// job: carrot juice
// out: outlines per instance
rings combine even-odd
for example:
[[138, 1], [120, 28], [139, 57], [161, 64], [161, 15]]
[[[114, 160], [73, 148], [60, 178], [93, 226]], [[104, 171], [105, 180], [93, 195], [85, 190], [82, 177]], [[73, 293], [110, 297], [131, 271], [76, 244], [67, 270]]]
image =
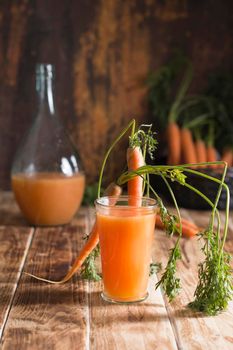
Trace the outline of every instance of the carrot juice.
[[[144, 206], [139, 208], [135, 207], [116, 205], [106, 206], [99, 204], [97, 199], [97, 225], [99, 233], [101, 257], [104, 290], [102, 294], [103, 298], [108, 301], [119, 302], [132, 302], [144, 300], [147, 295], [147, 288], [149, 276], [149, 268], [151, 260], [151, 254], [154, 231], [156, 210], [155, 205]], [[145, 198], [144, 201], [151, 201], [155, 202], [154, 200]]]
[[85, 176], [81, 173], [75, 174], [71, 176], [66, 176], [62, 174], [53, 172], [40, 172], [42, 173], [26, 174], [16, 174], [12, 176], [12, 186], [15, 197], [21, 210], [26, 218], [31, 224], [38, 225], [58, 225], [68, 223], [79, 208], [83, 195], [85, 183]]

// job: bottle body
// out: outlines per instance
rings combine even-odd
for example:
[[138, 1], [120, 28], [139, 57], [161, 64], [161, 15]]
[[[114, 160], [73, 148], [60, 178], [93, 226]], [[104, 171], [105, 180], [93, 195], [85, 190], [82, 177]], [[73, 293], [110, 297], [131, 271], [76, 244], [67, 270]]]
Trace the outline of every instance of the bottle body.
[[27, 220], [34, 225], [58, 225], [68, 223], [72, 218], [79, 207], [82, 199], [85, 185], [85, 178], [79, 157], [77, 153], [65, 132], [60, 122], [54, 101], [53, 89], [54, 71], [51, 65], [39, 64], [36, 70], [36, 85], [38, 100], [37, 116], [27, 136], [23, 141], [16, 155], [12, 168], [11, 179], [13, 192], [21, 210]]

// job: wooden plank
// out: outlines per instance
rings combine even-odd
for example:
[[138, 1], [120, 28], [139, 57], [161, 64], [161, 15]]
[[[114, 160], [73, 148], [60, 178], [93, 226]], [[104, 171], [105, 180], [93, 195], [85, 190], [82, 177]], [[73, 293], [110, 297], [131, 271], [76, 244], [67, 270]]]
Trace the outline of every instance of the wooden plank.
[[[17, 289], [9, 318], [6, 326], [2, 343], [2, 349], [56, 349], [62, 349], [66, 348], [70, 350], [75, 349], [85, 349], [88, 342], [88, 299], [87, 295], [88, 289], [88, 283], [77, 278], [77, 276], [70, 282], [63, 285], [52, 285], [37, 281], [23, 274]], [[42, 275], [52, 279], [60, 279], [66, 272], [77, 253], [83, 243], [82, 237], [84, 233], [86, 220], [85, 211], [80, 211], [76, 219], [69, 225], [61, 227], [47, 228], [37, 228], [35, 235], [25, 266], [24, 270], [38, 275]]]
[[149, 295], [148, 299], [141, 303], [130, 305], [120, 305], [107, 303], [103, 301], [100, 295], [102, 283], [95, 283], [91, 284], [90, 304], [90, 348], [94, 350], [113, 350], [117, 349], [124, 350], [144, 350], [167, 349], [172, 350], [177, 348], [176, 342], [160, 290], [154, 291], [154, 286], [158, 278], [154, 277], [150, 279], [148, 291]]
[[33, 229], [28, 227], [29, 228], [20, 228], [10, 226], [6, 227], [0, 227], [0, 257], [1, 255], [0, 264], [0, 340], [6, 323], [8, 315], [10, 311], [17, 284], [21, 275], [27, 253], [32, 239], [33, 233]]
[[12, 192], [8, 191], [0, 191], [0, 226], [15, 226], [20, 227], [22, 226], [29, 227], [28, 223], [27, 222], [24, 218], [20, 211], [18, 206], [14, 198], [14, 196]]
[[[182, 291], [175, 301], [169, 304], [166, 298], [164, 298], [169, 316], [171, 321], [178, 346], [179, 349], [207, 349], [232, 349], [233, 339], [232, 335], [233, 319], [233, 304], [230, 303], [228, 310], [214, 317], [207, 317], [193, 312], [185, 307], [189, 302], [193, 300], [193, 295], [197, 281], [197, 265], [203, 259], [200, 249], [200, 242], [195, 238], [193, 239], [182, 239], [181, 243], [183, 254], [183, 260], [179, 264], [178, 269], [182, 285]], [[165, 252], [172, 247], [172, 243], [175, 239], [169, 240], [160, 230], [156, 232], [155, 256], [156, 260], [162, 261], [164, 267], [166, 263]], [[204, 226], [208, 221], [208, 216], [206, 212], [188, 211], [182, 210], [182, 216], [193, 219], [198, 225]], [[226, 250], [233, 252], [231, 238], [227, 241]], [[233, 238], [233, 231], [230, 230], [229, 237]]]

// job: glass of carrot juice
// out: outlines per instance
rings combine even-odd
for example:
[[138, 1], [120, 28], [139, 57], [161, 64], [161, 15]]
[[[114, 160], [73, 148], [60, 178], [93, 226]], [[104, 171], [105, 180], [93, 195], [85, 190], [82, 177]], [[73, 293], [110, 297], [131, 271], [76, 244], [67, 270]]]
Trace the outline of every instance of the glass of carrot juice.
[[142, 301], [146, 299], [148, 295], [147, 290], [149, 275], [149, 268], [151, 260], [151, 256], [157, 206], [154, 199], [144, 197], [136, 199], [128, 196], [122, 196], [118, 197], [103, 197], [96, 200], [97, 225], [99, 234], [103, 282], [103, 288], [102, 297], [105, 301], [119, 303], [129, 303]]

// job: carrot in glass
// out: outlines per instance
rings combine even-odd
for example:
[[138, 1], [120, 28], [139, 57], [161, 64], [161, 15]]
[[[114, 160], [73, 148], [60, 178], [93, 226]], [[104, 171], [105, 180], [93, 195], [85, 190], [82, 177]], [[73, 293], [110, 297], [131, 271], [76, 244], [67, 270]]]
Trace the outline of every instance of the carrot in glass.
[[[141, 198], [143, 194], [143, 178], [139, 176], [135, 176], [134, 178], [128, 181], [128, 195], [132, 197], [129, 198], [129, 205], [136, 206], [140, 206], [140, 199], [138, 198]], [[129, 147], [127, 150], [127, 160], [128, 170], [131, 171], [135, 171], [139, 168], [144, 165], [144, 160], [142, 152], [140, 147], [138, 146], [134, 146], [136, 147]]]

